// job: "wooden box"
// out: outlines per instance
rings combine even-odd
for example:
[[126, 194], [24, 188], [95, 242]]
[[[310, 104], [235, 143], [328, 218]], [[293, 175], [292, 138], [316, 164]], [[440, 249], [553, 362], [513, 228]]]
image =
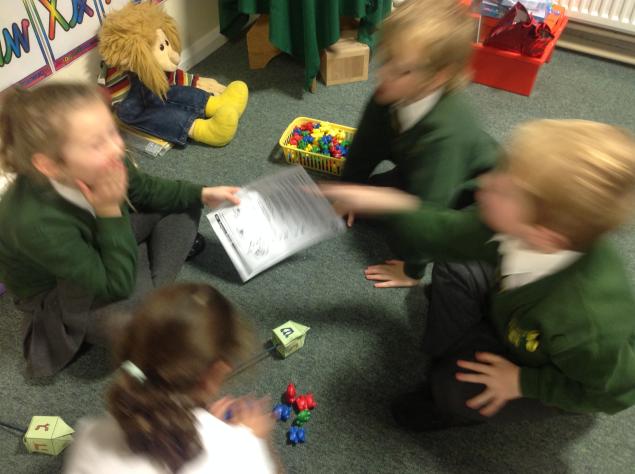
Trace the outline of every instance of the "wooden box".
[[340, 39], [350, 39], [356, 41], [358, 36], [359, 20], [355, 18], [342, 16], [344, 17], [340, 17]]
[[370, 51], [368, 46], [348, 38], [341, 39], [325, 50], [321, 54], [321, 60], [320, 73], [325, 84], [328, 86], [353, 82], [364, 81], [368, 79], [369, 57]]

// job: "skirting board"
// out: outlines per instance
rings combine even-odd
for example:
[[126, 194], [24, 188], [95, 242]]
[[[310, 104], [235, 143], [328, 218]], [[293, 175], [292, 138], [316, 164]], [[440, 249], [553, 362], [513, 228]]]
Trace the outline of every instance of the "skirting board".
[[179, 67], [184, 70], [187, 71], [200, 62], [227, 42], [227, 38], [220, 33], [220, 27], [217, 27], [212, 30], [197, 40], [181, 52], [181, 60]]
[[559, 47], [633, 65], [635, 65], [635, 36], [590, 25], [577, 22], [571, 19], [557, 44]]
[[[181, 60], [179, 67], [184, 70], [187, 71], [211, 54], [227, 42], [227, 38], [220, 33], [220, 27], [218, 26], [200, 38], [181, 52]], [[250, 15], [249, 20], [245, 26], [245, 28], [249, 28], [253, 22], [257, 19], [258, 15]]]

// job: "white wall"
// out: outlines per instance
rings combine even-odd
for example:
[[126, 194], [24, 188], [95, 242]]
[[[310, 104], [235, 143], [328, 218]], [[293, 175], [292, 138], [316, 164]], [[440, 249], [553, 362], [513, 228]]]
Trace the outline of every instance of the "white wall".
[[[165, 0], [163, 4], [164, 10], [176, 20], [182, 41], [182, 60], [181, 67], [187, 70], [210, 54], [227, 40], [219, 32], [218, 0]], [[78, 80], [95, 82], [99, 72], [99, 64], [100, 60], [97, 48], [95, 48], [69, 65], [56, 72], [42, 82], [64, 80]]]

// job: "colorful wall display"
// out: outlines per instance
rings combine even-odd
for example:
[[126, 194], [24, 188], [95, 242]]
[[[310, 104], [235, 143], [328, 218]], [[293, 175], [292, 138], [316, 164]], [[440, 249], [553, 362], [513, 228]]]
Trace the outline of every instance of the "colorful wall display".
[[0, 92], [15, 83], [25, 87], [30, 87], [46, 77], [63, 68], [95, 47], [98, 41], [97, 34], [105, 16], [129, 2], [139, 0], [1, 0], [0, 5]]

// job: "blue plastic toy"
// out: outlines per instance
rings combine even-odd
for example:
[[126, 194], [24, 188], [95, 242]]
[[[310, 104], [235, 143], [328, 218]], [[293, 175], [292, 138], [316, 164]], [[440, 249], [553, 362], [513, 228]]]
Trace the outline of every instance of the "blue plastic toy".
[[294, 445], [300, 443], [304, 443], [306, 439], [305, 429], [295, 426], [291, 426], [288, 432], [288, 438], [290, 442]]
[[276, 420], [281, 421], [287, 421], [291, 417], [292, 411], [292, 407], [286, 404], [278, 403], [273, 408], [273, 413]]

